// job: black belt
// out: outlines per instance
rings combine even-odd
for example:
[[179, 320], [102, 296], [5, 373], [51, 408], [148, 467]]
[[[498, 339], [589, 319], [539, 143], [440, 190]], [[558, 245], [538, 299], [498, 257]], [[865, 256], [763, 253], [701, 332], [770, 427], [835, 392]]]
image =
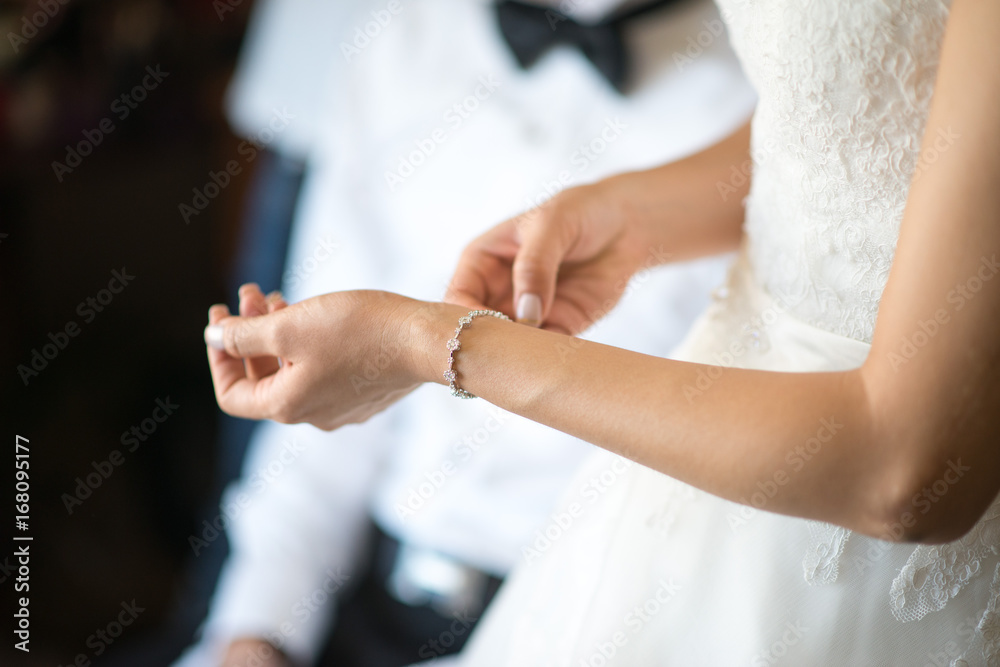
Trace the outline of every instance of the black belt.
[[461, 613], [479, 616], [503, 581], [499, 578], [437, 551], [416, 547], [400, 541], [376, 527], [375, 548], [372, 575], [390, 596], [400, 603], [414, 608], [425, 607], [447, 619]]
[[[445, 595], [414, 582], [400, 594], [400, 586], [405, 583], [399, 573], [413, 553], [406, 545], [373, 526], [373, 550], [372, 567], [357, 589], [346, 595], [338, 607], [332, 632], [317, 664], [322, 667], [400, 667], [459, 651], [467, 640], [482, 613], [501, 584], [501, 579], [463, 565], [463, 570], [477, 572], [479, 576], [471, 578], [480, 582], [480, 586], [473, 586], [469, 591], [479, 591], [476, 595]], [[408, 593], [409, 601], [400, 599]]]

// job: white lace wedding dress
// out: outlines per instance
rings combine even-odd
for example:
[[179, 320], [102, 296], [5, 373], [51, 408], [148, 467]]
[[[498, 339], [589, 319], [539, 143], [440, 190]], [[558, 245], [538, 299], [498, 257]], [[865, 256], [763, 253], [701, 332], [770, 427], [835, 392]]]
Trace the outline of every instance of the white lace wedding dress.
[[[599, 453], [572, 487], [563, 508], [524, 551], [527, 562], [512, 575], [461, 658], [464, 666], [575, 667], [681, 665], [1000, 665], [1000, 566], [1000, 507], [996, 502], [967, 538], [940, 547], [894, 544], [860, 536], [838, 527], [767, 513], [767, 498], [782, 489], [763, 480], [760, 494], [751, 498], [763, 511], [719, 499], [645, 468]], [[787, 371], [839, 370], [861, 365], [868, 349], [926, 119], [948, 8], [941, 0], [721, 0], [732, 41], [761, 97], [753, 123], [754, 180], [746, 208], [747, 245], [723, 290], [676, 356], [712, 364]], [[817, 426], [817, 438], [790, 452], [783, 474], [793, 477], [836, 428], [836, 414]], [[744, 354], [726, 354], [733, 342], [743, 343]], [[711, 392], [710, 376], [695, 389]]]

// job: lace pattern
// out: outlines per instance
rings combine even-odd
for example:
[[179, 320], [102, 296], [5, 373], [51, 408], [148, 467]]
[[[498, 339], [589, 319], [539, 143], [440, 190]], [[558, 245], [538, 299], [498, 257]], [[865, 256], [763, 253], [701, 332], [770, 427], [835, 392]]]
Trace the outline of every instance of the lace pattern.
[[1000, 502], [995, 501], [985, 515], [967, 535], [960, 540], [943, 545], [921, 546], [916, 548], [892, 584], [890, 593], [892, 613], [897, 620], [904, 622], [919, 620], [929, 613], [943, 609], [947, 602], [955, 597], [972, 579], [981, 574], [984, 560], [1000, 555]]
[[830, 524], [819, 522], [809, 522], [809, 530], [811, 541], [810, 546], [803, 561], [804, 577], [806, 582], [811, 585], [822, 585], [834, 583], [838, 576], [840, 559], [843, 554], [851, 533], [848, 529]]
[[793, 305], [791, 312], [806, 322], [838, 334], [870, 343], [880, 297], [888, 276], [909, 185], [918, 160], [948, 8], [943, 0], [844, 0], [836, 2], [721, 0], [723, 15], [729, 21], [733, 44], [761, 98], [753, 122], [754, 179], [745, 214], [751, 261], [760, 282], [770, 293]]
[[970, 645], [963, 655], [952, 662], [950, 667], [1000, 667], [1000, 609], [1000, 563], [995, 567], [988, 604], [976, 629], [975, 635]]

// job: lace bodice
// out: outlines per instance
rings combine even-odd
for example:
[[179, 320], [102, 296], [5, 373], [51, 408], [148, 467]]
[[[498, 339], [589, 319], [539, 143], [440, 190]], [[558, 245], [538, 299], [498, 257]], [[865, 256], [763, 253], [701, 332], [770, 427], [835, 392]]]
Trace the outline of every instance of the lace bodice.
[[880, 297], [888, 276], [909, 185], [920, 160], [933, 161], [934, 155], [919, 155], [949, 4], [941, 0], [766, 0], [718, 0], [734, 46], [760, 98], [753, 122], [753, 183], [745, 214], [750, 258], [759, 282], [801, 320], [833, 332], [870, 343]]

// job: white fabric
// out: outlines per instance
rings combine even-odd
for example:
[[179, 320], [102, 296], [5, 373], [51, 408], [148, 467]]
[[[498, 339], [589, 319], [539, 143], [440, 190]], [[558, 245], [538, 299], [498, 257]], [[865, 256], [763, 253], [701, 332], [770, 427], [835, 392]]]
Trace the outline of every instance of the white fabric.
[[534, 2], [519, 0], [527, 4], [534, 4], [555, 10], [583, 24], [595, 24], [609, 16], [628, 9], [634, 6], [649, 4], [654, 0], [538, 0]]
[[[335, 54], [331, 63], [330, 98], [302, 196], [287, 265], [285, 295], [293, 301], [336, 289], [379, 288], [439, 300], [462, 247], [476, 234], [568, 185], [672, 160], [710, 144], [741, 125], [756, 101], [721, 33], [721, 23], [711, 2], [696, 2], [643, 18], [627, 36], [637, 60], [636, 89], [628, 98], [617, 95], [577, 50], [554, 49], [529, 72], [521, 72], [498, 34], [491, 4], [467, 0], [409, 1], [359, 54]], [[267, 424], [254, 436], [247, 476], [279, 454], [284, 440], [310, 444], [264, 493], [254, 493], [247, 479], [228, 496], [247, 491], [253, 505], [235, 516], [229, 530], [238, 545], [224, 572], [200, 645], [188, 654], [182, 667], [209, 666], [231, 636], [271, 633], [288, 619], [284, 650], [307, 661], [316, 653], [332, 609], [295, 615], [296, 603], [318, 591], [338, 567], [357, 582], [363, 562], [360, 531], [371, 512], [386, 530], [411, 543], [432, 548], [479, 568], [502, 575], [524, 558], [521, 547], [550, 522], [550, 510], [591, 446], [495, 409], [483, 401], [458, 401], [439, 386], [427, 386], [375, 421], [327, 434], [308, 428]], [[627, 290], [619, 310], [588, 332], [591, 337], [651, 354], [666, 355], [708, 302], [708, 292], [723, 280], [727, 258], [642, 272]], [[440, 127], [446, 137], [411, 175], [391, 189], [385, 177]], [[347, 18], [340, 32], [348, 38], [386, 4], [374, 0]], [[448, 463], [455, 468], [411, 516], [398, 510], [440, 476]], [[693, 63], [675, 59], [708, 25], [716, 33]], [[466, 118], [451, 112], [454, 104], [466, 104]], [[580, 147], [593, 145], [594, 159], [586, 158]]]
[[754, 183], [746, 220], [751, 256], [761, 285], [789, 302], [794, 314], [812, 325], [865, 341], [871, 340], [879, 300], [887, 279], [906, 197], [919, 156], [920, 143], [933, 87], [947, 5], [943, 0], [895, 0], [881, 4], [861, 1], [843, 2], [789, 3], [783, 11], [764, 11], [752, 2], [736, 1], [722, 2], [737, 27], [733, 39], [742, 56], [745, 69], [761, 96], [753, 125]]
[[[314, 146], [319, 128], [323, 121], [321, 114], [327, 90], [326, 84], [332, 61], [339, 47], [333, 37], [359, 0], [256, 0], [237, 67], [226, 95], [226, 109], [231, 126], [237, 134], [262, 144], [289, 157], [305, 161]], [[269, 132], [273, 127], [281, 127], [279, 132]]]
[[[540, 557], [513, 573], [471, 640], [461, 663], [470, 667], [626, 665], [996, 665], [1000, 659], [1000, 568], [1000, 503], [995, 503], [967, 537], [947, 545], [915, 547], [859, 536], [835, 526], [767, 513], [767, 495], [781, 490], [762, 481], [758, 510], [722, 500], [635, 464]], [[935, 0], [815, 0], [811, 3], [726, 0], [721, 3], [735, 36], [733, 41], [762, 98], [754, 122], [755, 174], [747, 209], [749, 249], [733, 269], [728, 288], [698, 322], [675, 355], [689, 361], [777, 371], [830, 371], [857, 367], [864, 361], [911, 174], [914, 169], [948, 9]], [[818, 423], [814, 447], [825, 447], [836, 427], [836, 415]], [[614, 464], [609, 454], [599, 454], [586, 464], [579, 482]], [[785, 475], [809, 464], [791, 452]], [[573, 484], [562, 511], [583, 500]]]

